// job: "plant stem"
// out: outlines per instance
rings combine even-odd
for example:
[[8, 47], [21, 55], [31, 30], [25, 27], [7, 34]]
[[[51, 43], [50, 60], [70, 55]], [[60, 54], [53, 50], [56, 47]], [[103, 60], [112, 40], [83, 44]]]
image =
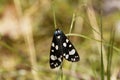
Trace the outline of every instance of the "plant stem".
[[54, 2], [53, 0], [52, 6], [53, 16], [54, 21], [54, 25], [55, 29], [57, 28], [56, 21], [55, 9], [54, 6], [55, 8]]
[[104, 80], [104, 64], [103, 59], [104, 61], [103, 56], [103, 37], [102, 24], [102, 15], [101, 17], [102, 14], [100, 10], [100, 17], [101, 15], [100, 19], [100, 23], [101, 25], [100, 24], [101, 37], [101, 80]]

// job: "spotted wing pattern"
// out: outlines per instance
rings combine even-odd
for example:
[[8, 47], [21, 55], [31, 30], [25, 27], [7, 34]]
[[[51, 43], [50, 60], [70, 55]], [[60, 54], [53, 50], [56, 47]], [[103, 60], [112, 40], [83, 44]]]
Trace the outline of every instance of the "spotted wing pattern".
[[56, 29], [56, 32], [55, 30], [54, 34], [51, 46], [50, 53], [50, 66], [52, 69], [57, 67], [60, 66], [63, 60], [63, 56], [66, 60], [73, 62], [75, 62], [79, 61], [79, 56], [76, 50], [73, 45], [70, 41], [60, 29]]
[[56, 35], [54, 35], [53, 40], [51, 46], [51, 48], [50, 51], [51, 49], [50, 54], [50, 66], [51, 68], [55, 68], [59, 66], [60, 66], [60, 65], [63, 60], [63, 56], [61, 54], [60, 48], [58, 43], [59, 43], [56, 37]]
[[79, 57], [77, 50], [75, 49], [73, 45], [70, 41], [64, 34], [64, 32], [62, 36], [63, 36], [62, 42], [62, 46], [64, 47], [62, 47], [63, 53], [63, 57], [67, 60], [72, 62], [76, 62], [80, 60]]

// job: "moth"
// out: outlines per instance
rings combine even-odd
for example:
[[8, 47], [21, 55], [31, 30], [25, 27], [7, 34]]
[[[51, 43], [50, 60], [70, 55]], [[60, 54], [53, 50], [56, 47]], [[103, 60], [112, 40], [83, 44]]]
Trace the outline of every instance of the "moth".
[[53, 69], [60, 66], [63, 61], [63, 57], [64, 58], [69, 61], [74, 62], [76, 62], [80, 60], [80, 58], [77, 51], [76, 50], [73, 45], [70, 41], [60, 29], [56, 29], [54, 33], [52, 42], [50, 52], [50, 61], [49, 59], [50, 63], [50, 67]]

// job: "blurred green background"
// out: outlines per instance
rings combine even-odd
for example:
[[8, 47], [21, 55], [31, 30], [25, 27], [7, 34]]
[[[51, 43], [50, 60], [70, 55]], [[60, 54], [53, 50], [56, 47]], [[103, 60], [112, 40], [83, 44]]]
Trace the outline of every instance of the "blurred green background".
[[[120, 5], [120, 0], [0, 0], [0, 80], [105, 80], [102, 78], [106, 78], [108, 80], [120, 80]], [[55, 21], [57, 26], [59, 28], [66, 34], [67, 34], [77, 50], [80, 56], [80, 61], [76, 63], [72, 63], [64, 60], [62, 70], [58, 68], [56, 69], [50, 69], [49, 62], [50, 48], [53, 35], [55, 29]], [[71, 33], [69, 33], [71, 24], [74, 18], [73, 24], [71, 28]], [[101, 33], [103, 37], [102, 40], [102, 49], [101, 46]], [[101, 54], [103, 54], [103, 58], [101, 58]], [[103, 60], [103, 68], [102, 64], [101, 60]], [[54, 22], [54, 15], [56, 19]], [[62, 71], [62, 75], [60, 72]], [[54, 14], [55, 11], [55, 16]]]

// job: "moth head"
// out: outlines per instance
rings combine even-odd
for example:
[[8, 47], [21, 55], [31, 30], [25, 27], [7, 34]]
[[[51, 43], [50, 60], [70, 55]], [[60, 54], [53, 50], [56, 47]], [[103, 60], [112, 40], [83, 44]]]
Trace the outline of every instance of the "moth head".
[[62, 31], [59, 29], [55, 29], [57, 30], [53, 33], [57, 36], [58, 36], [62, 34]]

